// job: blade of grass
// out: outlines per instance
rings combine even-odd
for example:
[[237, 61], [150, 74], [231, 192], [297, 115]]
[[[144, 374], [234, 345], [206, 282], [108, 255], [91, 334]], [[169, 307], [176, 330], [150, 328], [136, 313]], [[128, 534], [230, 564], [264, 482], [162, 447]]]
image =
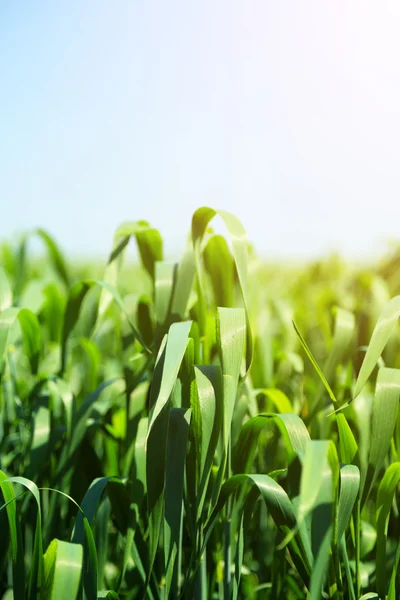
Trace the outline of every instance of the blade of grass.
[[372, 407], [371, 441], [368, 464], [368, 468], [363, 493], [362, 504], [365, 503], [375, 482], [387, 454], [389, 450], [395, 427], [398, 409], [400, 394], [400, 370], [394, 369], [383, 368], [379, 370], [378, 375], [375, 394]]
[[160, 370], [157, 376], [159, 380], [153, 379], [150, 402], [152, 407], [149, 420], [149, 428], [146, 441], [146, 466], [147, 500], [149, 519], [149, 568], [147, 584], [149, 581], [156, 554], [162, 521], [163, 498], [164, 492], [164, 480], [168, 424], [169, 420], [169, 408], [168, 403], [185, 353], [192, 322], [174, 323], [170, 328], [166, 341], [165, 350], [161, 350], [161, 355], [159, 359]]
[[376, 524], [377, 536], [376, 559], [376, 586], [378, 594], [381, 598], [385, 598], [387, 590], [386, 557], [386, 548], [388, 525], [394, 494], [400, 481], [400, 463], [396, 462], [389, 466], [379, 486], [376, 507]]
[[49, 546], [44, 556], [44, 587], [42, 596], [43, 600], [77, 600], [79, 592], [83, 561], [83, 549], [81, 545], [62, 541], [54, 539]]
[[357, 397], [361, 391], [376, 365], [397, 323], [400, 313], [400, 296], [396, 296], [390, 300], [379, 318], [375, 327], [356, 382], [353, 398]]
[[183, 491], [186, 451], [191, 414], [190, 409], [175, 408], [170, 411], [167, 446], [165, 481], [164, 536], [164, 552], [166, 587], [166, 597], [173, 599], [179, 598], [179, 571], [177, 561], [182, 531], [182, 521]]

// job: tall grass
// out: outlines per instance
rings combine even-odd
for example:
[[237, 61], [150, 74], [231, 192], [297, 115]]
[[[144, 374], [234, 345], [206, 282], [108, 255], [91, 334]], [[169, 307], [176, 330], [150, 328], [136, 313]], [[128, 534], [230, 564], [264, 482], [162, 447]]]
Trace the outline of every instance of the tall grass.
[[[190, 242], [179, 264], [164, 262], [162, 236], [145, 221], [122, 224], [117, 231], [103, 275], [69, 267], [55, 241], [43, 229], [33, 232], [43, 242], [47, 257], [39, 265], [29, 260], [29, 237], [1, 247], [0, 288], [0, 596], [5, 599], [197, 599], [389, 599], [400, 598], [398, 484], [400, 480], [400, 359], [397, 321], [400, 315], [398, 261], [396, 257], [371, 270], [352, 269], [335, 258], [300, 269], [267, 269], [250, 252], [242, 224], [228, 212], [201, 208], [193, 215]], [[138, 249], [142, 269], [123, 267], [124, 254], [132, 241]], [[223, 221], [227, 236], [215, 235], [211, 228], [215, 216]]]

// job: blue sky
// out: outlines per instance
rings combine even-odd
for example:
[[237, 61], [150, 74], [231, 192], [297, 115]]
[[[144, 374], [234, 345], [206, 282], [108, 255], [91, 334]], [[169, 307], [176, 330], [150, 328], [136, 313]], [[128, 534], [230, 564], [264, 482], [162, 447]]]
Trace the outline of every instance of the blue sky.
[[294, 0], [288, 2], [240, 0], [155, 0], [72, 0], [68, 2], [22, 1], [0, 5], [0, 240], [39, 225], [49, 229], [68, 253], [106, 256], [115, 227], [123, 220], [147, 219], [165, 234], [167, 251], [173, 254], [183, 247], [193, 211], [202, 204], [233, 211], [241, 219], [260, 254], [266, 257], [308, 257], [337, 249], [349, 256], [365, 256], [383, 247], [383, 240], [400, 237], [400, 6], [398, 2]]

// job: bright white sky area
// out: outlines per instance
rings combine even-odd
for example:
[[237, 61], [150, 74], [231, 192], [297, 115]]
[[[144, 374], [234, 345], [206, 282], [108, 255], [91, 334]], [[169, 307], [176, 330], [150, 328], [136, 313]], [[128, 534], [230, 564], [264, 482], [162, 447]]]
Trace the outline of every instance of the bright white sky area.
[[164, 233], [167, 252], [174, 255], [183, 248], [193, 211], [203, 205], [230, 210], [241, 219], [258, 252], [265, 257], [312, 257], [336, 249], [348, 257], [364, 257], [385, 247], [384, 240], [400, 237], [400, 1], [337, 0], [328, 3], [320, 0], [165, 0], [72, 0], [65, 2], [23, 0], [0, 3], [0, 240], [39, 225], [49, 230], [70, 255], [107, 256], [114, 230], [121, 221], [145, 218]]

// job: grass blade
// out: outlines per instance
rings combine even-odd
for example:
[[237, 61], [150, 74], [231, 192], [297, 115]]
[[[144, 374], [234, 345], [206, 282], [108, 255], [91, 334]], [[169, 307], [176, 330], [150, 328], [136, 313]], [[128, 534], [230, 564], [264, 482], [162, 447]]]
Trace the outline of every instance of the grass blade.
[[376, 559], [376, 584], [378, 595], [384, 599], [387, 591], [386, 556], [386, 546], [388, 525], [394, 494], [400, 481], [400, 463], [396, 462], [389, 466], [379, 486], [376, 507], [376, 523], [377, 536]]
[[164, 538], [164, 547], [166, 590], [166, 597], [173, 599], [179, 597], [179, 573], [177, 560], [182, 530], [183, 491], [186, 451], [191, 414], [190, 409], [175, 408], [171, 410], [169, 422], [165, 479]]
[[400, 296], [396, 296], [390, 300], [386, 307], [379, 318], [374, 330], [357, 379], [353, 397], [356, 398], [361, 391], [376, 365], [397, 323], [400, 313]]
[[363, 494], [363, 504], [366, 501], [382, 466], [390, 446], [395, 427], [400, 396], [400, 370], [394, 369], [383, 368], [379, 370], [376, 386], [376, 390], [373, 402], [372, 412], [371, 441], [367, 474]]
[[42, 596], [43, 600], [77, 600], [79, 591], [82, 570], [83, 556], [83, 549], [81, 545], [62, 541], [55, 539], [50, 544], [44, 556], [44, 587]]

